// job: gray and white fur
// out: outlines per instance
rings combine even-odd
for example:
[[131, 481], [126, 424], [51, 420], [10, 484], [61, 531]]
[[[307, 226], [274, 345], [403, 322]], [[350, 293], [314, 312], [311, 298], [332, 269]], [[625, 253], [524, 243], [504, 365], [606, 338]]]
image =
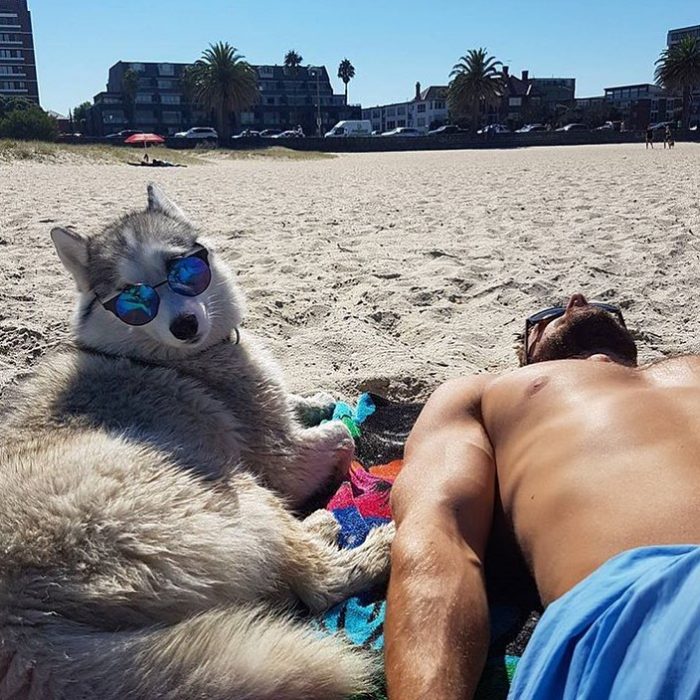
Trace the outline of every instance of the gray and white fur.
[[[129, 699], [333, 700], [369, 689], [374, 661], [337, 637], [321, 637], [290, 612], [301, 603], [314, 613], [387, 578], [392, 529], [376, 528], [361, 547], [342, 551], [335, 545], [336, 523], [325, 511], [298, 520], [292, 512], [322, 487], [345, 475], [353, 455], [353, 440], [340, 422], [305, 428], [299, 417], [328, 408], [324, 396], [306, 400], [288, 395], [276, 366], [247, 333], [238, 333], [245, 304], [230, 272], [182, 213], [156, 186], [149, 186], [147, 210], [130, 214], [90, 237], [58, 227], [51, 234], [60, 257], [78, 285], [79, 299], [74, 321], [75, 345], [44, 362], [16, 393], [0, 429], [0, 697]], [[146, 326], [127, 326], [100, 304], [130, 283], [159, 284], [166, 276], [166, 261], [191, 251], [196, 242], [208, 247], [212, 284], [198, 297], [179, 296], [166, 285], [157, 287], [161, 300], [157, 317]]]

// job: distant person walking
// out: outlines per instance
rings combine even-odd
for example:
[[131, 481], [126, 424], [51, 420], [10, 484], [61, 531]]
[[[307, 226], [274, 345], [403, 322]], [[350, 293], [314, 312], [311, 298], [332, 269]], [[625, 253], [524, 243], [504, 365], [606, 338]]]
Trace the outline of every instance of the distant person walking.
[[646, 133], [645, 148], [648, 149], [649, 147], [654, 148], [653, 143], [653, 129], [649, 126], [647, 126]]
[[669, 149], [674, 148], [675, 142], [671, 128], [668, 123], [665, 128], [664, 139], [664, 150], [668, 146]]

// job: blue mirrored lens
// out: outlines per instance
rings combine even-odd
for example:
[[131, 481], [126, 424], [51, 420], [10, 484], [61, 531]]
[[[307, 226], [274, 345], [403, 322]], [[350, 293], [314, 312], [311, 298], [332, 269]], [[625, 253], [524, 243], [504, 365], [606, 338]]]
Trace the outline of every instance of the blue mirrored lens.
[[145, 324], [154, 319], [157, 314], [159, 306], [159, 298], [157, 293], [152, 287], [145, 285], [135, 285], [126, 289], [119, 294], [116, 300], [115, 307], [118, 317], [127, 324], [136, 326]]
[[208, 264], [202, 259], [198, 257], [192, 256], [175, 260], [171, 265], [168, 277], [168, 282], [172, 290], [179, 294], [190, 296], [195, 296], [200, 294], [209, 286], [211, 279], [211, 273]]

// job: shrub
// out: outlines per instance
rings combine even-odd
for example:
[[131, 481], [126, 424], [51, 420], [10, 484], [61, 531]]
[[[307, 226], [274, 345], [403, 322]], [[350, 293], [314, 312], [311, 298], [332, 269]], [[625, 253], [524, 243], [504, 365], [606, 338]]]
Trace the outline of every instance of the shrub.
[[33, 104], [23, 109], [14, 109], [6, 113], [0, 120], [0, 137], [27, 140], [55, 141], [58, 137], [58, 129], [56, 121], [39, 107]]

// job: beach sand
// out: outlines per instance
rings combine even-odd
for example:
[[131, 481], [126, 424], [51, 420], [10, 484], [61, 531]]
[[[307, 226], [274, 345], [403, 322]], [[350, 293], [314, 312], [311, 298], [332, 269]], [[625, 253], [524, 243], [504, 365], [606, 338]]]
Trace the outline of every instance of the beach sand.
[[77, 157], [54, 163], [18, 162], [0, 164], [0, 391], [66, 338], [74, 296], [73, 284], [54, 251], [48, 232], [56, 224], [92, 232], [126, 211], [145, 206], [146, 182], [155, 179], [216, 245], [221, 256], [233, 267], [250, 306], [244, 327], [261, 338], [283, 366], [290, 388], [301, 393], [323, 388], [351, 399], [364, 389], [406, 400], [423, 399], [444, 379], [473, 372], [517, 367], [513, 344], [527, 314], [575, 292], [621, 304], [645, 362], [668, 354], [699, 352], [700, 316], [696, 299], [700, 285], [700, 145], [679, 143], [674, 151], [646, 151], [643, 145], [560, 147], [503, 150], [350, 154], [320, 160], [230, 159], [220, 156], [190, 168], [157, 170], [130, 168], [122, 164], [91, 164]]

